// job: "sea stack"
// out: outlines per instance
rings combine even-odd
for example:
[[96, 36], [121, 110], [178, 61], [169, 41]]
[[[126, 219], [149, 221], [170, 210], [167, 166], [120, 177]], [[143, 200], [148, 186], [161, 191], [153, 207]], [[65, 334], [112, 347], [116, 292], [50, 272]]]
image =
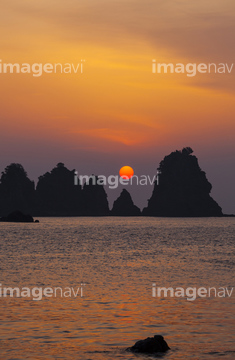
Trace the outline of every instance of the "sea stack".
[[187, 147], [182, 150], [173, 152], [162, 160], [158, 169], [158, 175], [154, 185], [152, 196], [148, 201], [148, 206], [143, 209], [143, 215], [148, 216], [175, 217], [216, 217], [223, 216], [222, 209], [210, 195], [212, 186], [207, 179], [205, 173], [199, 166], [197, 157], [192, 155], [193, 151], [191, 148]]
[[140, 209], [136, 206], [134, 204], [130, 194], [126, 189], [123, 189], [119, 197], [114, 202], [113, 207], [111, 213], [111, 215], [116, 216], [137, 216], [141, 215], [141, 213]]
[[88, 182], [84, 184], [84, 186], [82, 190], [82, 207], [83, 215], [86, 216], [109, 216], [110, 214], [109, 206], [107, 198], [107, 194], [102, 184], [99, 184], [99, 180], [98, 176], [92, 175]]

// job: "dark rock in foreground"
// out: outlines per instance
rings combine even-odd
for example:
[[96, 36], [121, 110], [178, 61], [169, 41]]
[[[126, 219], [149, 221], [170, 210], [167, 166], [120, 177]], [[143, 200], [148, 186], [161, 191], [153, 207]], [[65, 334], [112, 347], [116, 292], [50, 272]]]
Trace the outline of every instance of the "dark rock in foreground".
[[210, 195], [212, 186], [207, 179], [205, 172], [201, 170], [198, 163], [198, 159], [192, 155], [193, 151], [192, 149], [188, 147], [180, 151], [176, 151], [165, 157], [158, 169], [158, 181], [155, 182], [153, 193], [150, 199], [149, 199], [147, 208], [143, 209], [143, 215], [148, 216], [175, 217], [216, 217], [223, 216], [222, 209]]
[[130, 347], [125, 350], [129, 351], [136, 353], [153, 354], [160, 352], [165, 352], [170, 349], [168, 345], [164, 339], [162, 335], [155, 335], [155, 336], [151, 338], [149, 336], [147, 339], [143, 340], [137, 341], [134, 346]]
[[0, 218], [0, 221], [3, 222], [34, 222], [34, 220], [32, 216], [30, 215], [26, 215], [19, 211], [17, 211], [10, 213], [8, 216]]
[[111, 215], [116, 216], [139, 216], [142, 214], [141, 213], [140, 209], [136, 206], [134, 204], [130, 194], [126, 189], [123, 189], [119, 197], [114, 201], [113, 208], [111, 212]]

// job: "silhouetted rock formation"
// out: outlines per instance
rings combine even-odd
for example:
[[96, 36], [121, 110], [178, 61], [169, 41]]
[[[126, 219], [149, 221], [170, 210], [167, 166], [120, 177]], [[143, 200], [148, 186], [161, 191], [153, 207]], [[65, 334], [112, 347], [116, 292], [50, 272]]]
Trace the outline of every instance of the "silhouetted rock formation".
[[10, 213], [8, 216], [0, 218], [0, 221], [3, 222], [26, 222], [26, 223], [30, 222], [34, 222], [34, 220], [32, 216], [30, 215], [26, 215], [19, 211], [17, 211]]
[[[91, 177], [83, 187], [79, 182], [79, 177], [75, 177], [75, 170], [68, 170], [63, 163], [58, 163], [56, 167], [39, 178], [35, 191], [34, 182], [29, 179], [22, 165], [14, 163], [6, 167], [0, 178], [0, 216], [4, 216], [12, 212], [16, 209], [24, 213], [28, 213], [39, 216], [105, 216], [109, 215], [118, 216], [139, 216], [140, 212], [139, 207], [135, 206], [128, 191], [123, 190], [119, 197], [114, 203], [112, 211], [110, 212], [106, 193], [103, 185], [100, 180], [95, 176]], [[181, 151], [176, 151], [165, 157], [158, 169], [161, 173], [159, 176], [159, 183], [155, 180], [154, 190], [147, 207], [143, 211], [143, 216], [163, 216], [168, 217], [172, 216], [179, 217], [223, 216], [222, 210], [216, 202], [210, 197], [211, 186], [204, 173], [200, 168], [196, 157], [192, 155], [192, 148], [185, 148]], [[78, 185], [75, 185], [76, 178]]]
[[[106, 192], [103, 185], [99, 184], [92, 185], [92, 179], [82, 188], [79, 182], [79, 178], [75, 174], [75, 170], [68, 170], [63, 163], [59, 163], [52, 170], [39, 177], [39, 180], [35, 191], [34, 182], [28, 179], [27, 174], [21, 164], [12, 164], [7, 166], [0, 179], [0, 217], [17, 209], [25, 213], [31, 213], [38, 216], [105, 216], [110, 215]], [[75, 177], [78, 184], [75, 186]]]
[[159, 175], [159, 185], [156, 179], [152, 196], [148, 202], [148, 206], [143, 211], [143, 215], [152, 216], [175, 217], [196, 217], [219, 216], [223, 216], [221, 207], [214, 201], [210, 195], [212, 186], [208, 181], [204, 172], [199, 167], [197, 158], [190, 154], [194, 151], [190, 148], [185, 148], [181, 151], [176, 151], [165, 157], [158, 169], [160, 173]]
[[88, 216], [106, 216], [110, 215], [109, 205], [108, 202], [107, 197], [107, 193], [106, 193], [103, 185], [99, 184], [98, 179], [98, 177], [93, 175], [93, 178], [90, 178], [88, 183], [85, 183], [82, 192], [82, 203], [83, 215]]
[[163, 336], [159, 335], [155, 335], [155, 336], [151, 338], [149, 336], [147, 339], [143, 340], [137, 341], [134, 346], [130, 347], [125, 350], [130, 351], [134, 353], [153, 354], [160, 352], [165, 352], [170, 349], [168, 345], [164, 339]]
[[111, 215], [116, 216], [137, 216], [141, 215], [141, 213], [140, 209], [136, 206], [134, 204], [130, 194], [126, 189], [123, 189], [119, 197], [114, 202], [113, 207], [111, 213]]
[[69, 170], [65, 167], [63, 163], [58, 163], [56, 167], [42, 176], [40, 176], [36, 189], [36, 194], [37, 198], [38, 206], [36, 211], [37, 215], [48, 216], [71, 216], [80, 215], [83, 213], [82, 208], [82, 192], [81, 185], [74, 185], [75, 170]]
[[17, 209], [25, 213], [32, 213], [35, 206], [35, 193], [34, 182], [29, 179], [26, 172], [21, 164], [13, 163], [7, 166], [1, 176], [0, 183], [0, 214], [5, 215]]

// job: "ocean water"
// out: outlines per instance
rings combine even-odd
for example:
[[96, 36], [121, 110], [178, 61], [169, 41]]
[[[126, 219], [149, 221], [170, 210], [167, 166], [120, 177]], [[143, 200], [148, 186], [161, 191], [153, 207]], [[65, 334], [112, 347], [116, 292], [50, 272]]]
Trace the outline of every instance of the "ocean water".
[[[197, 297], [193, 302], [184, 297], [152, 297], [152, 284], [161, 287], [230, 288], [234, 287], [234, 260], [235, 218], [170, 219], [162, 218], [40, 218], [40, 224], [15, 224], [0, 223], [0, 276], [1, 290], [5, 287], [52, 287], [60, 287], [65, 290], [72, 287], [76, 290], [80, 287], [78, 296], [56, 297], [44, 297], [40, 300], [36, 300], [32, 297], [0, 297], [0, 359], [24, 360], [29, 359], [80, 359], [85, 360], [152, 359], [152, 356], [135, 355], [124, 351], [127, 347], [131, 346], [138, 340], [161, 333], [172, 349], [162, 356], [165, 360], [188, 359], [235, 359], [234, 329], [235, 319], [235, 289], [231, 296], [218, 297], [218, 293], [210, 297]], [[81, 282], [83, 293], [81, 297]]]

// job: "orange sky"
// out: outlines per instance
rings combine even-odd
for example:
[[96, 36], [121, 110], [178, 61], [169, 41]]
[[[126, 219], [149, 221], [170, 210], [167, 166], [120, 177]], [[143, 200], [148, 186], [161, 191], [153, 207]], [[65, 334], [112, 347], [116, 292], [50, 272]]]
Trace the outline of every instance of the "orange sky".
[[134, 164], [140, 169], [146, 158], [151, 160], [153, 174], [162, 157], [177, 148], [192, 146], [197, 156], [211, 166], [212, 185], [217, 177], [215, 155], [233, 176], [228, 185], [222, 182], [223, 186], [231, 186], [235, 176], [227, 157], [234, 159], [235, 107], [235, 70], [230, 74], [199, 74], [191, 79], [184, 74], [151, 74], [151, 63], [153, 58], [165, 63], [235, 63], [234, 35], [235, 31], [235, 0], [199, 0], [193, 3], [186, 0], [148, 0], [144, 1], [134, 0], [119, 1], [109, 0], [30, 1], [2, 0], [0, 7], [0, 59], [6, 63], [79, 63], [85, 58], [84, 74], [44, 74], [40, 77], [34, 77], [30, 74], [1, 74], [0, 103], [0, 113], [1, 131], [0, 135], [1, 169], [11, 162], [21, 162], [32, 176], [40, 175], [39, 170], [47, 171], [59, 161], [92, 173], [94, 163], [100, 163], [101, 172], [111, 168], [110, 161], [114, 158], [116, 167]]

